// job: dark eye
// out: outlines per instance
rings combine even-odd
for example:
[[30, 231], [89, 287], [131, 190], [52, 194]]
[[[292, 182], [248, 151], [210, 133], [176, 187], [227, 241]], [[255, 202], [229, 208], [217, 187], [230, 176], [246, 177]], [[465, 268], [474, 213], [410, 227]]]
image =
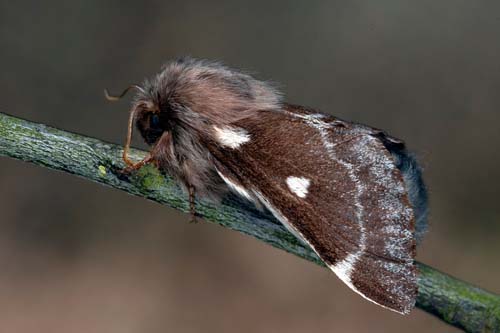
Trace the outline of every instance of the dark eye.
[[150, 126], [153, 128], [159, 128], [160, 126], [160, 119], [158, 115], [157, 114], [153, 114], [150, 118]]

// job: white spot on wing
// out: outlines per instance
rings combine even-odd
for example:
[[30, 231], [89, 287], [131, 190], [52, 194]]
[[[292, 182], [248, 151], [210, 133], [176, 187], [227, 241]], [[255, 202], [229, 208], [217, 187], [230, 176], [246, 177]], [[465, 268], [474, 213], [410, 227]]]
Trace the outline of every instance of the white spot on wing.
[[233, 191], [247, 199], [251, 201], [255, 200], [254, 199], [247, 190], [240, 185], [232, 181], [228, 178], [223, 175], [217, 168], [216, 170], [219, 175], [223, 180]]
[[290, 190], [294, 193], [299, 197], [301, 198], [305, 198], [308, 192], [308, 188], [310, 184], [310, 180], [306, 178], [302, 177], [294, 177], [292, 176], [287, 178], [286, 182]]
[[243, 129], [239, 128], [225, 127], [221, 128], [214, 125], [215, 134], [217, 139], [221, 145], [229, 147], [234, 149], [249, 141], [250, 141], [250, 135]]

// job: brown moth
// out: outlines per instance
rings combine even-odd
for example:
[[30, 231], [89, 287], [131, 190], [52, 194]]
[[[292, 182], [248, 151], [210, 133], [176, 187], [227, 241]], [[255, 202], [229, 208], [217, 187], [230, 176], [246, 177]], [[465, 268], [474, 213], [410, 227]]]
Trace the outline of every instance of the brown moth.
[[[217, 200], [230, 191], [266, 208], [296, 237], [311, 247], [332, 271], [353, 290], [370, 301], [405, 315], [414, 307], [417, 293], [417, 269], [414, 262], [416, 243], [425, 228], [427, 198], [419, 167], [402, 142], [380, 130], [346, 121], [303, 107], [284, 103], [280, 93], [269, 84], [255, 79], [248, 75], [213, 62], [185, 58], [165, 64], [159, 74], [141, 84], [129, 87], [137, 90], [130, 114], [127, 140], [123, 156], [130, 172], [149, 162], [176, 178], [189, 194], [193, 217], [195, 196]], [[152, 147], [148, 157], [136, 164], [127, 157], [134, 123], [147, 144]]]

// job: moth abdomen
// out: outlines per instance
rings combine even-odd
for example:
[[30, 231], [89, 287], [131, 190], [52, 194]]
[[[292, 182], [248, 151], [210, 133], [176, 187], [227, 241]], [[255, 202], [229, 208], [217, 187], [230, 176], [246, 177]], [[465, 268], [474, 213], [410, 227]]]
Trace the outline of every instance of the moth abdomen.
[[417, 243], [421, 242], [427, 229], [428, 205], [428, 196], [427, 191], [422, 174], [422, 170], [415, 157], [414, 154], [408, 151], [403, 143], [399, 141], [388, 140], [386, 136], [382, 136], [382, 141], [394, 158], [396, 167], [399, 169], [402, 175], [411, 205], [412, 205], [415, 216], [415, 232]]

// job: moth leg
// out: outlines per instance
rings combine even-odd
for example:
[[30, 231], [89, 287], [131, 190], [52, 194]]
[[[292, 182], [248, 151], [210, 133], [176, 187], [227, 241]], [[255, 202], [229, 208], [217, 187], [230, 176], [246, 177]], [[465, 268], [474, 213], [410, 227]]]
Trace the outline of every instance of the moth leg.
[[123, 169], [122, 172], [125, 173], [130, 173], [133, 171], [139, 170], [141, 168], [145, 165], [151, 163], [156, 163], [156, 162], [152, 154], [148, 154], [144, 159], [134, 164], [135, 163], [128, 164], [128, 166]]
[[199, 221], [198, 220], [196, 216], [195, 197], [195, 190], [193, 186], [192, 185], [188, 185], [189, 200], [190, 214], [191, 216], [190, 223], [196, 223]]

